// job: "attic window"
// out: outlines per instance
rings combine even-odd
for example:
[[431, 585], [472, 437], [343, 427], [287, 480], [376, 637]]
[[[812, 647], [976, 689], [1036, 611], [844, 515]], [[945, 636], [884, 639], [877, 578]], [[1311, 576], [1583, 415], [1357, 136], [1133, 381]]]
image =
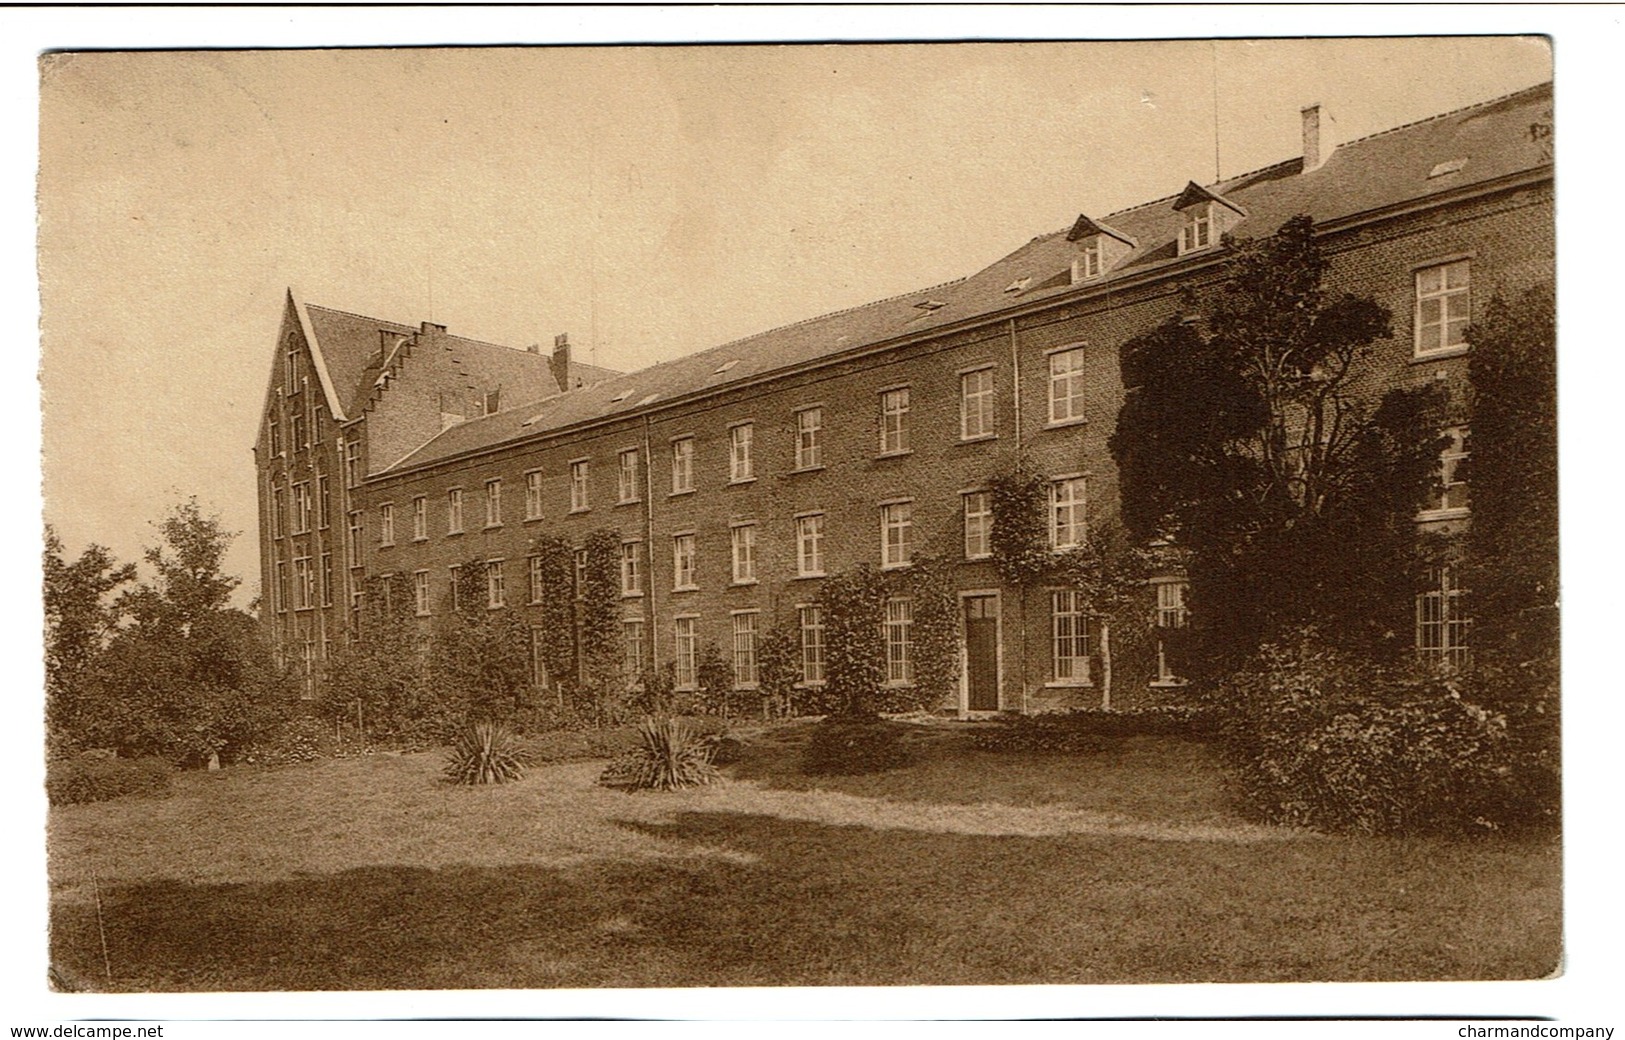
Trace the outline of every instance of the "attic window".
[[631, 395], [631, 390], [629, 389], [620, 392], [611, 398], [611, 403], [618, 403], [627, 399]]
[[925, 300], [914, 305], [916, 308], [926, 312], [932, 312], [945, 306], [942, 301], [934, 300]]
[[1182, 254], [1207, 247], [1212, 242], [1212, 202], [1189, 206], [1183, 212], [1184, 222], [1180, 232], [1179, 253]]
[[1031, 284], [1032, 280], [1032, 276], [1024, 276], [1014, 281], [1004, 289], [1004, 293], [1018, 293], [1025, 292]]
[[484, 396], [484, 414], [489, 415], [494, 413], [500, 410], [500, 388], [487, 391]]
[[1103, 254], [1103, 244], [1100, 236], [1096, 235], [1084, 240], [1079, 253], [1072, 265], [1071, 279], [1074, 283], [1099, 276], [1104, 269]]
[[1438, 163], [1429, 172], [1428, 179], [1432, 179], [1461, 171], [1467, 162], [1467, 158], [1458, 158]]
[[721, 374], [728, 371], [739, 363], [739, 359], [732, 359], [717, 367], [712, 374]]

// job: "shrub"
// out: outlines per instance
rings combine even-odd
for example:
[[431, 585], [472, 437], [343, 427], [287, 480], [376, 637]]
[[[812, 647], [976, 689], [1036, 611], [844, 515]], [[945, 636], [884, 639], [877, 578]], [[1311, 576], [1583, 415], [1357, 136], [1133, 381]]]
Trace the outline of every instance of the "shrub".
[[1327, 829], [1385, 833], [1462, 830], [1501, 826], [1514, 821], [1505, 810], [1514, 770], [1505, 717], [1461, 697], [1458, 681], [1448, 676], [1392, 673], [1322, 648], [1310, 636], [1291, 649], [1267, 644], [1246, 669], [1232, 676], [1218, 692], [1235, 707], [1227, 714], [1224, 731], [1238, 795], [1251, 810], [1270, 821]]
[[914, 750], [906, 739], [910, 731], [906, 724], [877, 720], [858, 720], [831, 718], [815, 725], [803, 756], [803, 772], [816, 775], [850, 775], [872, 773], [907, 767], [915, 760]]
[[447, 781], [460, 784], [478, 784], [505, 783], [522, 778], [524, 773], [523, 753], [516, 747], [512, 733], [506, 726], [489, 720], [467, 723], [459, 733], [448, 755], [444, 776]]
[[600, 776], [600, 783], [632, 791], [641, 789], [672, 790], [716, 782], [721, 777], [711, 760], [715, 745], [713, 739], [699, 733], [678, 719], [658, 721], [648, 719], [639, 727], [640, 745], [611, 763]]
[[172, 766], [163, 758], [152, 756], [135, 759], [124, 759], [88, 752], [72, 758], [51, 761], [48, 766], [46, 784], [49, 804], [64, 805], [102, 801], [129, 795], [149, 797], [166, 796], [170, 789]]

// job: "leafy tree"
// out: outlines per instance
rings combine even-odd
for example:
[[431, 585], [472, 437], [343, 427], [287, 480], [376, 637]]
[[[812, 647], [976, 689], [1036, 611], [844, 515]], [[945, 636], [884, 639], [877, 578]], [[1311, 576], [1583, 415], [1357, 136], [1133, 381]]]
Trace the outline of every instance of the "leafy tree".
[[443, 613], [433, 635], [431, 674], [440, 698], [478, 715], [500, 718], [524, 704], [530, 683], [529, 631], [522, 619], [512, 609], [489, 607], [487, 562], [477, 557], [464, 562], [457, 570], [454, 608]]
[[1317, 621], [1345, 642], [1394, 653], [1407, 644], [1403, 626], [1425, 556], [1412, 517], [1425, 500], [1441, 449], [1442, 390], [1390, 390], [1373, 406], [1358, 363], [1391, 334], [1389, 313], [1372, 299], [1348, 295], [1332, 298], [1320, 286], [1326, 269], [1309, 218], [1297, 216], [1266, 239], [1236, 242], [1220, 286], [1189, 304], [1207, 311], [1204, 325], [1174, 319], [1124, 344], [1119, 357], [1128, 394], [1109, 445], [1120, 471], [1124, 523], [1137, 541], [1171, 537], [1189, 552], [1193, 636], [1200, 648], [1196, 665], [1225, 669], [1286, 628]]
[[92, 543], [71, 563], [66, 560], [62, 543], [52, 528], [47, 526], [44, 559], [45, 668], [48, 732], [53, 743], [73, 744], [75, 735], [84, 733], [93, 704], [95, 667], [124, 615], [115, 593], [136, 578], [135, 564], [118, 564], [108, 549]]
[[271, 723], [287, 702], [287, 687], [274, 667], [253, 617], [228, 605], [239, 580], [220, 571], [224, 555], [234, 535], [223, 528], [217, 517], [204, 515], [194, 497], [179, 504], [157, 526], [162, 540], [143, 554], [154, 576], [121, 596], [120, 605], [131, 621], [114, 636], [98, 663], [96, 706], [86, 736], [95, 744], [112, 747], [126, 755], [156, 754], [184, 764], [195, 764], [215, 756], [227, 757]]
[[426, 726], [437, 731], [445, 729], [445, 705], [428, 689], [426, 653], [413, 618], [413, 592], [407, 574], [397, 574], [388, 578], [374, 577], [367, 579], [355, 638], [331, 657], [323, 693], [322, 708], [330, 717], [354, 719], [359, 704], [361, 723], [370, 735], [381, 737], [402, 736]]
[[865, 563], [854, 569], [824, 580], [821, 596], [826, 638], [826, 686], [823, 696], [835, 715], [862, 716], [875, 714], [887, 680], [884, 622], [888, 586], [884, 576]]
[[636, 677], [623, 675], [624, 642], [621, 618], [622, 594], [620, 569], [621, 537], [616, 531], [601, 529], [590, 532], [582, 541], [585, 558], [584, 581], [576, 607], [579, 619], [580, 671], [577, 702], [580, 709], [601, 723], [610, 724], [621, 721], [625, 709], [627, 689]]
[[759, 650], [759, 687], [769, 711], [776, 715], [788, 717], [794, 714], [798, 691], [795, 684], [801, 680], [801, 650], [798, 620], [793, 616], [789, 618], [777, 617], [761, 639]]

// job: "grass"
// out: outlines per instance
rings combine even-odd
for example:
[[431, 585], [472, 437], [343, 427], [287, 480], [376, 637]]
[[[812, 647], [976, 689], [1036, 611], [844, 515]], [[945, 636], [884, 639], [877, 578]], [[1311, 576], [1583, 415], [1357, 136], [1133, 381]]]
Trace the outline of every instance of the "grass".
[[[926, 758], [914, 768], [870, 776], [803, 778], [792, 769], [803, 726], [757, 733], [731, 784], [689, 792], [629, 795], [595, 786], [601, 760], [543, 765], [514, 785], [462, 789], [437, 782], [437, 755], [384, 756], [178, 776], [172, 798], [57, 807], [51, 812], [52, 964], [69, 986], [125, 990], [209, 990], [1459, 979], [1528, 978], [1552, 973], [1560, 956], [1559, 850], [1554, 841], [1336, 838], [1251, 826], [1228, 814], [1214, 767], [1202, 745], [1145, 737], [1092, 757], [975, 752], [955, 728], [920, 727]], [[91, 883], [99, 878], [113, 980], [104, 979]]]

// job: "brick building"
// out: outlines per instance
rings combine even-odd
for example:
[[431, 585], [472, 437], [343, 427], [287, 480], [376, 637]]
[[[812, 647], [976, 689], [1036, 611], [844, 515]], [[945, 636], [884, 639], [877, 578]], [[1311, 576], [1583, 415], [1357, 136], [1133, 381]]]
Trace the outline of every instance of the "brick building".
[[[528, 560], [541, 533], [579, 544], [590, 531], [610, 529], [622, 540], [623, 629], [628, 667], [675, 663], [679, 685], [692, 683], [698, 647], [713, 641], [732, 659], [739, 686], [752, 685], [760, 636], [774, 623], [798, 629], [806, 681], [817, 682], [822, 662], [819, 580], [863, 563], [890, 570], [925, 552], [955, 560], [961, 604], [963, 675], [948, 711], [1025, 710], [1100, 703], [1089, 605], [1064, 588], [1020, 597], [1001, 585], [987, 556], [988, 478], [1024, 457], [1051, 479], [1051, 540], [1060, 547], [1082, 540], [1088, 523], [1116, 510], [1116, 477], [1106, 444], [1122, 401], [1117, 347], [1179, 311], [1182, 289], [1220, 276], [1224, 234], [1266, 235], [1300, 212], [1315, 219], [1333, 289], [1374, 297], [1394, 313], [1394, 332], [1364, 373], [1371, 389], [1439, 380], [1465, 401], [1466, 325], [1488, 300], [1554, 277], [1551, 87], [1546, 85], [1336, 146], [1317, 105], [1303, 110], [1303, 156], [1113, 214], [1084, 215], [966, 278], [759, 334], [630, 374], [575, 363], [562, 335], [548, 354], [464, 340], [429, 322], [415, 328], [306, 304], [289, 292], [257, 445], [264, 617], [281, 658], [318, 686], [323, 660], [345, 632], [365, 575], [411, 574], [415, 609], [425, 626], [446, 603], [456, 566], [483, 560], [489, 606], [538, 616]], [[1417, 597], [1416, 640], [1424, 654], [1463, 655], [1469, 624], [1448, 572]], [[1130, 703], [1178, 680], [1152, 634], [1151, 651], [1117, 666], [1115, 703]], [[887, 604], [888, 674], [909, 681], [910, 602]], [[1182, 585], [1173, 573], [1146, 590], [1146, 616], [1167, 629], [1185, 624]], [[1449, 478], [1461, 452], [1446, 452], [1443, 497], [1418, 523], [1461, 524], [1467, 515], [1465, 488]]]

